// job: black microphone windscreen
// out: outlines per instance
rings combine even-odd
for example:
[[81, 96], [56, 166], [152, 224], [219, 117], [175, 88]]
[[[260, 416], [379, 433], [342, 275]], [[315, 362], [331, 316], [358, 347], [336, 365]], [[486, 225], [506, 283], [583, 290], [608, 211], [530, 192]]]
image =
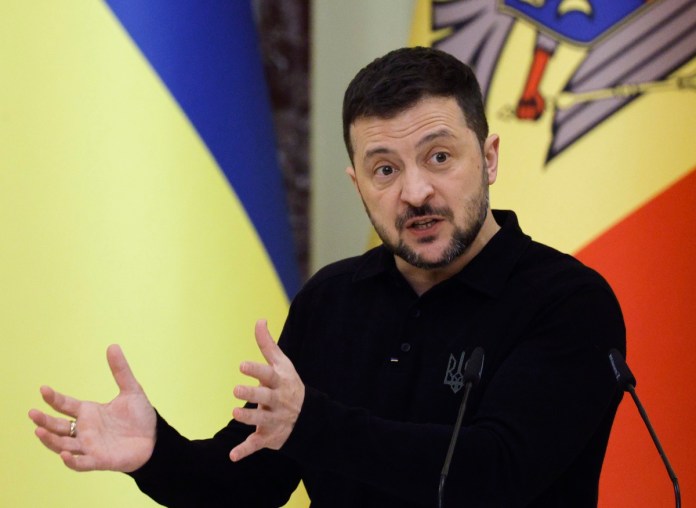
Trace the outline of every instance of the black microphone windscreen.
[[470, 381], [476, 384], [480, 381], [482, 373], [484, 361], [484, 350], [480, 347], [475, 348], [470, 357], [465, 364], [464, 369], [464, 382]]
[[629, 368], [621, 353], [615, 349], [609, 351], [609, 359], [616, 379], [620, 386], [625, 390], [628, 385], [636, 386], [637, 382], [634, 375]]

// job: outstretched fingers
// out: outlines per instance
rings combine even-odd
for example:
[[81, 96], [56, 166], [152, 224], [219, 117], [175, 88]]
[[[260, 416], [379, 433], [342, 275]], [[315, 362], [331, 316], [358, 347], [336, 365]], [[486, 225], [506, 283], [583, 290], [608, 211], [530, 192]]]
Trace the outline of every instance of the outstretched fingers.
[[41, 386], [40, 392], [44, 401], [55, 410], [65, 415], [75, 418], [77, 417], [81, 405], [81, 401], [60, 393], [47, 386]]
[[36, 427], [35, 434], [46, 448], [56, 453], [61, 453], [65, 452], [71, 454], [81, 454], [82, 452], [81, 445], [79, 440], [69, 437], [55, 434], [42, 427]]
[[[65, 453], [78, 455], [82, 453], [81, 442], [70, 435], [72, 425], [69, 419], [52, 416], [33, 408], [28, 414], [29, 418], [36, 424], [35, 434], [45, 447], [58, 454]], [[47, 386], [42, 386], [40, 390], [42, 397], [46, 403], [56, 411], [75, 419], [79, 413], [82, 402], [78, 400], [60, 393]]]
[[28, 414], [30, 418], [37, 426], [45, 429], [48, 431], [61, 436], [67, 436], [70, 434], [71, 426], [71, 421], [63, 418], [57, 418], [46, 414], [36, 409], [31, 409]]
[[255, 433], [248, 436], [246, 440], [238, 445], [230, 451], [229, 456], [233, 462], [237, 462], [264, 448], [261, 438], [260, 440]]
[[243, 362], [240, 367], [242, 373], [259, 381], [259, 386], [255, 387], [239, 385], [234, 389], [235, 396], [241, 400], [257, 404], [257, 407], [234, 408], [233, 415], [236, 420], [256, 428], [254, 432], [248, 436], [246, 440], [230, 451], [231, 460], [238, 461], [264, 448], [279, 450], [288, 439], [298, 417], [304, 398], [304, 386], [291, 361], [276, 344], [268, 330], [265, 319], [256, 322], [255, 335], [258, 346], [267, 363]]
[[[247, 376], [259, 380], [260, 385], [268, 387], [275, 387], [277, 383], [277, 375], [273, 367], [268, 365], [249, 361], [245, 361], [240, 364], [240, 372]], [[242, 396], [241, 398], [247, 400]]]
[[242, 385], [236, 385], [233, 390], [235, 397], [246, 402], [254, 403], [260, 406], [267, 406], [271, 404], [273, 400], [273, 390], [265, 386], [254, 387]]

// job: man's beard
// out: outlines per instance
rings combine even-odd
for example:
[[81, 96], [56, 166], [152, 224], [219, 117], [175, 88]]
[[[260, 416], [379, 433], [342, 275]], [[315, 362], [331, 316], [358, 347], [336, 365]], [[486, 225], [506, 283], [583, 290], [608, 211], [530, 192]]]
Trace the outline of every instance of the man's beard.
[[[454, 212], [449, 208], [434, 208], [427, 204], [421, 207], [411, 207], [403, 214], [396, 219], [395, 224], [397, 234], [401, 231], [408, 220], [422, 216], [435, 215], [443, 217], [455, 226], [450, 242], [438, 260], [426, 261], [400, 238], [397, 244], [391, 241], [384, 226], [376, 223], [366, 205], [365, 209], [372, 224], [385, 247], [395, 255], [401, 258], [412, 266], [423, 269], [437, 269], [448, 265], [461, 256], [468, 250], [478, 235], [483, 225], [487, 215], [489, 206], [489, 195], [486, 183], [481, 188], [481, 192], [473, 199], [468, 202], [465, 211], [465, 219], [470, 222], [462, 228], [454, 224]], [[425, 244], [435, 241], [435, 237], [424, 237], [418, 243]]]

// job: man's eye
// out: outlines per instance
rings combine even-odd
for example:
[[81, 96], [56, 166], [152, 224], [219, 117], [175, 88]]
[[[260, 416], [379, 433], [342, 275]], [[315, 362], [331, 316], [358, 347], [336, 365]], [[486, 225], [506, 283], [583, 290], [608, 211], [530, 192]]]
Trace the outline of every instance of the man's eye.
[[434, 153], [433, 160], [438, 163], [443, 163], [447, 161], [449, 157], [448, 153], [443, 152], [439, 152], [435, 154]]
[[389, 176], [393, 174], [395, 169], [391, 166], [386, 165], [388, 166], [380, 166], [375, 172], [377, 175], [382, 176]]

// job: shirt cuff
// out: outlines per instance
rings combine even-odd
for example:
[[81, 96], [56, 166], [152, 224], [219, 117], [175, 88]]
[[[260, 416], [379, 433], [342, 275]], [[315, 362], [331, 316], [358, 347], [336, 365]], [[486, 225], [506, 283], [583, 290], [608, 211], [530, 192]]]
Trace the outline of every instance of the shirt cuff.
[[149, 478], [155, 476], [159, 476], [176, 462], [174, 457], [181, 456], [180, 453], [183, 444], [187, 442], [187, 439], [180, 435], [174, 428], [169, 425], [163, 417], [156, 411], [156, 435], [155, 444], [152, 455], [142, 467], [134, 471], [127, 474], [136, 480], [136, 482], [145, 481]]
[[[322, 447], [324, 433], [328, 427], [324, 423], [327, 407], [328, 398], [324, 393], [310, 387], [305, 387], [305, 397], [298, 418], [290, 435], [280, 450], [282, 453], [299, 462], [311, 462]], [[307, 445], [312, 442], [312, 446]]]

